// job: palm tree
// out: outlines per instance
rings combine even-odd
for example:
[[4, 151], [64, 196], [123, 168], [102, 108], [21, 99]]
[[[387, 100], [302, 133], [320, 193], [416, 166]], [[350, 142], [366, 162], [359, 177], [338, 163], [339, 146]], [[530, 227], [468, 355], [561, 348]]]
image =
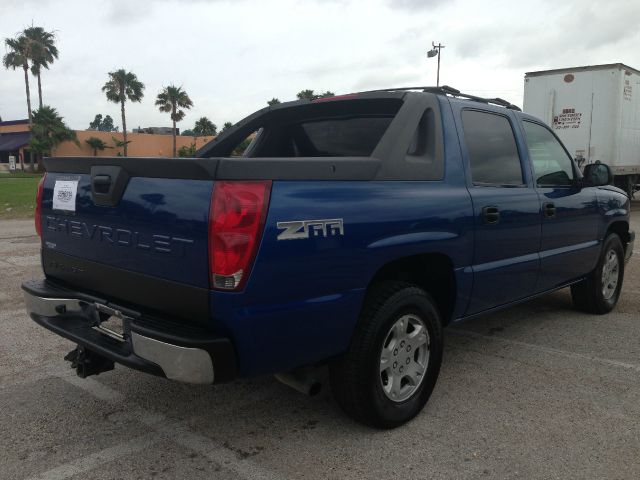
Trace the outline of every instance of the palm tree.
[[3, 58], [3, 64], [5, 68], [14, 70], [21, 67], [24, 71], [24, 75], [28, 110], [29, 125], [32, 126], [33, 122], [28, 74], [29, 68], [29, 63], [33, 57], [33, 53], [34, 44], [23, 35], [21, 35], [16, 38], [5, 38], [5, 45], [8, 51]]
[[54, 62], [58, 57], [58, 50], [55, 44], [55, 34], [52, 32], [47, 32], [41, 27], [36, 27], [32, 26], [27, 28], [23, 31], [23, 35], [34, 45], [32, 58], [31, 73], [37, 77], [39, 102], [39, 109], [43, 106], [42, 98], [41, 75], [42, 68], [48, 69], [50, 64]]
[[[114, 143], [116, 149], [123, 148], [125, 152], [125, 156], [126, 154], [126, 149], [128, 144], [132, 142], [131, 140], [127, 141], [124, 141], [112, 136], [112, 140]], [[116, 156], [121, 157], [122, 153], [118, 151]]]
[[106, 149], [107, 148], [113, 148], [108, 146], [107, 145], [102, 139], [92, 136], [85, 140], [85, 141], [93, 150], [94, 156], [97, 156], [97, 152], [98, 150], [102, 151]]
[[[69, 129], [64, 122], [62, 117], [58, 113], [55, 108], [45, 105], [43, 107], [33, 112], [33, 123], [30, 128], [32, 135], [29, 144], [31, 151], [41, 157], [52, 152], [61, 142], [69, 140], [78, 144], [75, 131]], [[39, 165], [41, 168], [41, 161]]]
[[216, 135], [217, 131], [217, 126], [210, 120], [206, 117], [203, 116], [195, 122], [195, 125], [193, 129], [193, 133], [197, 136], [209, 136]]
[[121, 107], [123, 138], [124, 156], [127, 156], [127, 136], [125, 112], [125, 103], [127, 99], [133, 102], [141, 102], [143, 96], [144, 84], [138, 80], [136, 75], [132, 72], [128, 72], [123, 69], [108, 73], [109, 79], [101, 89], [105, 93], [108, 100], [115, 103], [119, 103]]
[[161, 112], [169, 112], [173, 123], [173, 157], [177, 157], [176, 144], [176, 122], [181, 121], [185, 115], [185, 113], [181, 108], [188, 109], [192, 107], [193, 103], [185, 91], [181, 87], [177, 87], [173, 85], [169, 85], [162, 90], [158, 95], [155, 104]]

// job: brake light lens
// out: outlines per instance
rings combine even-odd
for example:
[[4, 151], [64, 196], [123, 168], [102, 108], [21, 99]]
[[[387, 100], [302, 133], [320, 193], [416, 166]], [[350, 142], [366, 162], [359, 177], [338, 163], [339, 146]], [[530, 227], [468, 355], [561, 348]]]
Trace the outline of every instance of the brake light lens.
[[209, 267], [211, 288], [223, 290], [238, 290], [243, 287], [248, 277], [262, 235], [271, 189], [271, 181], [217, 181], [213, 189], [209, 219]]
[[352, 99], [358, 97], [358, 93], [353, 93], [349, 94], [339, 95], [327, 97], [322, 97], [312, 100], [312, 103], [320, 103], [330, 101], [345, 100]]
[[46, 176], [46, 172], [40, 180], [38, 184], [36, 196], [35, 214], [34, 218], [35, 224], [35, 228], [37, 235], [41, 237], [42, 235], [41, 205], [42, 199], [43, 189]]

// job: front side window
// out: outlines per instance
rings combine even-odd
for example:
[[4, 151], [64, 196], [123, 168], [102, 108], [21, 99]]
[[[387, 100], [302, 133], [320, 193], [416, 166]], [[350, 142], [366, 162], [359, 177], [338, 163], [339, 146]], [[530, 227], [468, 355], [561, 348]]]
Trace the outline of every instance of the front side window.
[[538, 186], [569, 186], [573, 184], [574, 175], [573, 164], [572, 160], [555, 136], [545, 127], [536, 123], [524, 121], [523, 126], [530, 159], [531, 159], [536, 180]]
[[463, 129], [470, 162], [472, 182], [476, 185], [489, 185], [518, 186], [524, 184], [520, 159], [511, 125], [508, 119], [501, 115], [471, 110], [464, 110], [462, 114]]

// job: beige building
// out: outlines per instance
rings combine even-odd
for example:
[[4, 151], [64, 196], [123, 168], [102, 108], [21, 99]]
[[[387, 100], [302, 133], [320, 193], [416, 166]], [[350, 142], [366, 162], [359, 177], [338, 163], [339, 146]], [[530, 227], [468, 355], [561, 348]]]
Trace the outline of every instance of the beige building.
[[0, 170], [8, 170], [9, 166], [9, 157], [14, 156], [19, 169], [21, 162], [29, 163], [30, 153], [28, 149], [28, 144], [31, 136], [27, 119], [21, 120], [0, 122]]
[[[118, 148], [114, 139], [123, 141], [123, 135], [119, 132], [106, 132], [90, 131], [76, 131], [78, 143], [67, 141], [63, 142], [52, 152], [52, 156], [95, 156], [114, 156], [123, 155], [122, 147]], [[31, 135], [29, 129], [28, 120], [17, 120], [0, 122], [0, 170], [9, 170], [9, 156], [15, 156], [18, 169], [22, 162], [28, 166], [30, 158], [30, 153], [28, 145]], [[172, 157], [172, 135], [164, 135], [133, 133], [127, 133], [129, 157]], [[198, 149], [216, 137], [210, 136], [202, 137], [176, 136], [176, 143], [178, 151], [182, 147], [188, 147], [194, 143]], [[85, 141], [91, 137], [100, 138], [108, 148], [94, 152], [91, 146]]]
[[[122, 141], [123, 137], [122, 133], [114, 132], [86, 131], [76, 131], [78, 145], [70, 141], [63, 142], [52, 152], [52, 156], [94, 156], [94, 151], [85, 141], [91, 137], [100, 138], [109, 148], [96, 152], [98, 156], [112, 156], [123, 155], [123, 149], [116, 147], [113, 138]], [[143, 134], [136, 133], [127, 133], [128, 147], [128, 157], [172, 157], [173, 136], [169, 135]], [[195, 142], [197, 149], [213, 139], [213, 136], [202, 137], [176, 136], [176, 145], [178, 150], [182, 147], [188, 147]]]

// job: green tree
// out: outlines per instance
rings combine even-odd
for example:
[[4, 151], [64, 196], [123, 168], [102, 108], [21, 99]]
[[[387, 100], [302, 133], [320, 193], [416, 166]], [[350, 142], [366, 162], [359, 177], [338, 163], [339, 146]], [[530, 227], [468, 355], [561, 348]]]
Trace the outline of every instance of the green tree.
[[118, 128], [114, 126], [113, 119], [108, 114], [104, 117], [100, 114], [96, 114], [94, 119], [89, 126], [89, 130], [93, 130], [111, 132], [117, 132]]
[[39, 105], [41, 109], [43, 105], [42, 97], [41, 72], [43, 68], [48, 69], [50, 64], [52, 64], [58, 57], [59, 52], [55, 44], [55, 34], [52, 32], [47, 32], [41, 27], [30, 26], [23, 31], [23, 35], [32, 43], [31, 69], [31, 73], [37, 77]]
[[108, 148], [113, 148], [108, 146], [107, 145], [104, 141], [99, 138], [95, 137], [92, 136], [85, 140], [86, 143], [93, 149], [94, 155], [94, 156], [98, 156], [97, 155], [98, 150], [102, 151]]
[[33, 122], [30, 128], [32, 135], [29, 144], [32, 154], [35, 153], [40, 158], [45, 155], [50, 155], [53, 149], [58, 146], [61, 142], [69, 140], [73, 141], [78, 144], [75, 132], [67, 127], [62, 118], [58, 113], [55, 108], [46, 105], [33, 112]]
[[254, 137], [250, 136], [246, 138], [235, 147], [231, 154], [232, 157], [238, 157], [243, 155], [247, 148], [250, 144], [252, 142], [253, 138]]
[[217, 126], [210, 120], [206, 117], [203, 116], [195, 122], [195, 127], [194, 125], [193, 131], [195, 136], [212, 136], [217, 134]]
[[[118, 139], [119, 138], [113, 137], [112, 136], [112, 140], [114, 143], [114, 148], [121, 149], [119, 148], [124, 148], [125, 155], [126, 157], [126, 153], [127, 145], [133, 141], [130, 140], [126, 141]], [[116, 156], [122, 156], [122, 152], [118, 151]]]
[[100, 131], [113, 132], [117, 132], [119, 127], [115, 127], [112, 117], [110, 115], [106, 115], [103, 120], [101, 125], [99, 129]]
[[5, 45], [7, 52], [3, 58], [3, 64], [5, 68], [15, 70], [18, 68], [22, 68], [24, 72], [24, 76], [27, 102], [29, 125], [32, 126], [33, 120], [29, 83], [29, 63], [35, 54], [34, 48], [38, 48], [26, 37], [22, 34], [16, 38], [5, 38]]
[[317, 98], [313, 90], [306, 89], [299, 92], [296, 95], [299, 100], [309, 100], [309, 101], [313, 100]]
[[181, 132], [181, 136], [195, 136], [195, 134], [193, 130], [191, 129], [186, 129]]
[[119, 69], [108, 73], [109, 79], [102, 88], [102, 91], [105, 92], [107, 99], [112, 102], [120, 104], [121, 110], [123, 139], [124, 155], [127, 156], [127, 144], [128, 146], [125, 111], [125, 103], [128, 99], [133, 102], [141, 102], [144, 95], [143, 92], [145, 87], [143, 83], [138, 80], [136, 75], [123, 69]]
[[173, 123], [173, 128], [172, 132], [173, 140], [173, 157], [177, 157], [176, 142], [176, 123], [182, 120], [185, 115], [184, 109], [190, 109], [193, 105], [193, 103], [186, 92], [181, 87], [177, 87], [173, 85], [169, 85], [162, 90], [157, 96], [155, 103], [161, 112], [168, 112]]
[[89, 130], [100, 130], [102, 123], [103, 118], [101, 114], [96, 114], [93, 121], [91, 123], [90, 121]]
[[336, 95], [332, 92], [327, 90], [323, 93], [317, 94], [312, 90], [307, 89], [299, 92], [296, 95], [299, 100], [307, 100], [311, 101], [319, 98], [323, 98], [330, 97]]
[[178, 156], [181, 157], [187, 158], [191, 158], [195, 156], [196, 148], [196, 147], [195, 143], [193, 143], [188, 146], [182, 146], [178, 151]]
[[273, 98], [267, 102], [268, 106], [271, 106], [276, 105], [281, 103], [281, 101], [277, 98], [273, 97], [275, 98]]
[[225, 122], [222, 129], [221, 128], [221, 133], [224, 132], [229, 129], [233, 127], [233, 123], [231, 122]]

